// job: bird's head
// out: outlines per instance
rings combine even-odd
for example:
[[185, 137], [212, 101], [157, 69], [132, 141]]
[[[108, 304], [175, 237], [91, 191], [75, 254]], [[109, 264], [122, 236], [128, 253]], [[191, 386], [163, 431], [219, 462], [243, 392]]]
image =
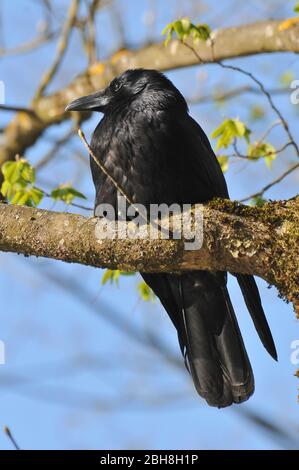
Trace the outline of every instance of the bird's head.
[[66, 107], [66, 111], [96, 111], [104, 113], [111, 111], [117, 111], [121, 109], [129, 108], [137, 110], [164, 110], [176, 108], [187, 111], [187, 105], [183, 96], [167, 77], [161, 73], [155, 70], [139, 69], [130, 69], [113, 79], [109, 85], [104, 89], [93, 94], [79, 98], [73, 101]]

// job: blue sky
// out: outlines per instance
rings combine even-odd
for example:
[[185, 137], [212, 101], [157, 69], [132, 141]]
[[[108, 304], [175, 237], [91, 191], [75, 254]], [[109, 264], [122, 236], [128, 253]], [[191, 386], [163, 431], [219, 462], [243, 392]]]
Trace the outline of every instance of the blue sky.
[[[138, 278], [122, 278], [119, 287], [101, 284], [102, 271], [96, 269], [41, 259], [27, 259], [18, 255], [0, 254], [1, 318], [0, 338], [6, 344], [6, 364], [0, 366], [1, 405], [0, 410], [0, 426], [9, 426], [20, 446], [25, 449], [101, 449], [105, 448], [202, 449], [278, 449], [298, 445], [298, 425], [297, 380], [293, 377], [296, 367], [290, 362], [291, 342], [299, 338], [298, 325], [291, 307], [278, 299], [274, 288], [268, 289], [265, 282], [258, 281], [263, 302], [277, 346], [279, 362], [275, 363], [265, 352], [259, 341], [234, 280], [228, 284], [255, 374], [257, 392], [245, 405], [222, 410], [209, 408], [195, 393], [190, 378], [183, 368], [171, 364], [151, 346], [144, 332], [153, 330], [175, 358], [180, 359], [175, 332], [159, 303], [145, 303], [140, 300], [136, 288]], [[202, 7], [194, 7], [191, 1], [132, 1], [119, 1], [115, 4], [125, 25], [125, 37], [128, 44], [137, 47], [143, 40], [160, 39], [160, 32], [167, 23], [178, 16], [188, 14], [217, 28], [268, 18], [283, 18], [292, 14], [292, 2], [226, 1], [192, 2]], [[27, 105], [42, 73], [52, 62], [56, 45], [52, 43], [26, 55], [0, 58], [0, 78], [6, 85], [6, 104]], [[238, 117], [247, 122], [257, 137], [276, 119], [261, 96], [243, 95], [222, 106], [210, 103], [191, 106], [190, 111], [209, 135], [225, 117]], [[94, 194], [86, 156], [80, 144], [75, 137], [38, 176], [38, 183], [47, 189], [68, 180], [88, 197], [88, 204], [92, 207]], [[209, 94], [216, 89], [227, 90], [249, 82], [241, 76], [212, 65], [169, 72], [169, 76], [186, 97]], [[239, 162], [232, 163], [226, 176], [232, 198], [241, 198], [254, 192], [277, 175], [296, 158], [289, 149], [277, 158], [270, 172], [262, 161], [254, 164]], [[37, 22], [42, 14], [35, 0], [2, 0], [2, 37], [6, 47], [12, 47], [35, 36]], [[290, 53], [238, 59], [234, 63], [254, 72], [269, 88], [279, 86], [282, 73], [290, 70], [298, 79], [298, 58]], [[49, 91], [68, 83], [87, 65], [78, 33], [74, 33], [63, 65]], [[104, 9], [97, 19], [100, 58], [105, 57], [118, 46], [120, 37], [114, 30], [109, 9]], [[70, 123], [48, 129], [43, 139], [25, 155], [33, 163], [37, 162], [50, 146], [52, 141], [65, 133]], [[292, 435], [292, 442], [276, 437], [248, 419], [248, 414], [257, 413]], [[295, 196], [298, 186], [298, 175], [293, 175], [266, 195], [273, 199]], [[288, 93], [274, 98], [289, 121], [293, 130], [297, 131], [298, 106], [291, 105]], [[250, 121], [251, 108], [256, 105], [262, 106], [266, 117], [259, 121]], [[286, 141], [282, 130], [277, 128], [271, 133], [271, 142], [278, 147]], [[57, 17], [62, 20], [68, 1], [55, 1]], [[89, 137], [99, 117], [95, 115], [83, 128]], [[11, 445], [4, 434], [0, 434], [0, 449], [10, 449]], [[156, 21], [152, 29], [145, 24], [154, 9]], [[0, 128], [12, 118], [12, 114], [1, 113]], [[44, 207], [73, 211], [68, 208], [45, 201]]]

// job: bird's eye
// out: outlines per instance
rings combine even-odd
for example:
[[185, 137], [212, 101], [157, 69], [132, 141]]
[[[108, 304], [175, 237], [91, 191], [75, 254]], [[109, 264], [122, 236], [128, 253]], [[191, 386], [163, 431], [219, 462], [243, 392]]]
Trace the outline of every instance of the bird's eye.
[[121, 83], [117, 81], [112, 81], [110, 85], [110, 88], [112, 92], [116, 93], [121, 87]]

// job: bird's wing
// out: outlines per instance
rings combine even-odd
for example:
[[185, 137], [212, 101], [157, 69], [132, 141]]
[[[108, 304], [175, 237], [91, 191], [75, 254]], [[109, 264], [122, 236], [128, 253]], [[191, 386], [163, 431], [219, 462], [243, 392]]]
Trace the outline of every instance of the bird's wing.
[[[198, 197], [203, 196], [197, 189], [195, 179], [199, 173], [204, 176], [205, 181], [209, 181], [209, 188], [213, 188], [217, 196], [224, 197], [228, 197], [226, 186], [222, 172], [214, 153], [206, 136], [199, 125], [191, 118], [182, 122], [182, 133], [187, 141], [186, 145], [189, 150], [188, 155], [193, 151], [195, 166], [190, 174], [193, 181], [191, 184]], [[253, 276], [237, 274], [236, 276], [244, 297], [245, 302], [252, 319], [257, 332], [265, 348], [272, 357], [277, 361], [277, 354], [274, 342], [261, 302], [260, 296]]]
[[185, 118], [179, 121], [178, 131], [177, 136], [183, 144], [180, 155], [186, 159], [185, 167], [189, 169], [188, 173], [191, 178], [192, 188], [194, 192], [194, 198], [198, 198], [196, 202], [204, 202], [215, 197], [229, 198], [225, 179], [218, 161], [213, 151], [208, 138], [200, 126], [191, 116], [187, 115]]
[[[151, 119], [139, 113], [133, 123], [129, 120], [107, 126], [104, 119], [95, 131], [91, 144], [95, 154], [101, 158], [109, 172], [134, 202], [146, 205], [150, 203], [187, 203], [191, 204], [205, 202], [215, 197], [228, 197], [226, 183], [216, 157], [205, 134], [199, 125], [187, 113], [170, 113], [160, 112]], [[111, 192], [115, 189], [92, 160], [91, 168], [96, 189], [98, 202], [111, 202]]]

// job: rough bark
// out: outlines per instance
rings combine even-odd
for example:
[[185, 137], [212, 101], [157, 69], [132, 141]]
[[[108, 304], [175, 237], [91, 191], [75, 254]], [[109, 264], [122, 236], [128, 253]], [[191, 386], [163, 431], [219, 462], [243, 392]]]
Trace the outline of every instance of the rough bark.
[[[184, 240], [150, 239], [100, 239], [96, 236], [97, 218], [87, 218], [74, 214], [53, 212], [32, 208], [0, 204], [0, 251], [11, 252], [44, 257], [98, 267], [134, 271], [157, 272], [168, 272], [200, 269], [211, 270], [226, 270], [233, 273], [245, 273], [257, 275], [277, 287], [281, 296], [292, 302], [298, 314], [299, 299], [299, 197], [286, 201], [270, 202], [261, 207], [251, 207], [225, 200], [215, 200], [204, 206], [200, 206], [203, 216], [204, 226], [202, 247], [197, 250], [185, 250]], [[122, 221], [122, 229], [128, 229], [127, 223]], [[167, 225], [162, 220], [162, 227]], [[195, 218], [195, 226], [199, 221]], [[175, 225], [179, 220], [173, 220]]]
[[[149, 68], [155, 68], [163, 71], [198, 64], [198, 60], [194, 53], [179, 42], [173, 39], [166, 48], [163, 43], [156, 43], [134, 50], [122, 50], [118, 52], [105, 62], [96, 63], [75, 79], [68, 86], [49, 96], [43, 96], [34, 101], [31, 106], [34, 113], [19, 112], [6, 128], [3, 137], [3, 144], [0, 149], [0, 167], [3, 162], [14, 158], [16, 154], [23, 154], [27, 148], [34, 144], [48, 126], [70, 118], [70, 114], [65, 114], [64, 109], [67, 103], [79, 96], [90, 93], [107, 85], [113, 77], [128, 68], [140, 67]], [[299, 52], [299, 23], [295, 23], [289, 27], [282, 27], [283, 21], [264, 21], [237, 27], [216, 30], [213, 37], [214, 47], [213, 56], [210, 44], [201, 42], [194, 48], [205, 63], [255, 54], [277, 52]]]

